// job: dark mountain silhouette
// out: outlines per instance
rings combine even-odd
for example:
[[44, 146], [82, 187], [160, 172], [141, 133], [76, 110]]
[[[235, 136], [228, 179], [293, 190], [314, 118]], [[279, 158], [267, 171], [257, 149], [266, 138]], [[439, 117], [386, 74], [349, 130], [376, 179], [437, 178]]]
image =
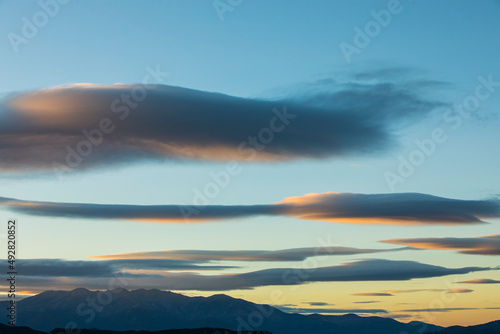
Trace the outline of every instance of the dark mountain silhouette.
[[1, 324], [0, 325], [0, 333], [3, 334], [47, 334], [39, 331], [36, 331], [27, 327], [14, 327]]
[[[305, 333], [324, 334], [338, 333], [343, 334], [400, 334], [404, 332], [411, 334], [419, 334], [441, 330], [442, 327], [421, 323], [405, 324], [389, 318], [375, 317], [361, 317], [353, 314], [341, 315], [303, 315], [283, 312], [268, 305], [261, 305], [219, 294], [208, 297], [190, 297], [166, 291], [141, 289], [132, 291], [118, 289], [102, 292], [88, 290], [80, 288], [72, 291], [48, 291], [17, 302], [17, 324], [45, 332], [68, 326], [75, 328], [91, 328], [116, 331], [139, 330], [159, 331], [169, 329], [192, 328], [225, 328], [237, 331], [255, 330], [268, 331], [274, 334], [301, 334]], [[3, 302], [0, 307], [5, 309], [7, 305]]]
[[433, 332], [433, 334], [500, 334], [500, 320], [495, 321], [479, 325], [465, 327], [461, 326], [452, 326], [436, 332]]
[[[78, 331], [79, 334], [273, 334], [265, 331], [251, 331], [238, 332], [217, 328], [201, 328], [197, 329], [177, 329], [158, 331], [153, 332], [147, 331], [125, 331], [121, 332], [104, 330], [83, 329]], [[0, 333], [3, 334], [61, 334], [66, 333], [65, 329], [55, 329], [48, 333], [41, 332], [33, 330], [27, 327], [13, 327], [0, 324]], [[75, 333], [73, 329], [73, 333]]]

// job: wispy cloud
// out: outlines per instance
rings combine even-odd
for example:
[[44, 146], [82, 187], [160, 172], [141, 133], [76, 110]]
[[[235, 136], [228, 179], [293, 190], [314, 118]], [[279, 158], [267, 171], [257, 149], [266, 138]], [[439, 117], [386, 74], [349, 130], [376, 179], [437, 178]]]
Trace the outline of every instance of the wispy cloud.
[[482, 308], [430, 308], [428, 309], [415, 309], [401, 310], [398, 312], [448, 312], [453, 311], [472, 310], [477, 310]]
[[463, 254], [492, 255], [500, 255], [500, 235], [492, 235], [490, 236], [477, 237], [455, 238], [450, 237], [444, 238], [419, 238], [397, 239], [386, 240], [382, 242], [393, 244], [404, 245], [416, 248], [423, 249], [452, 250], [457, 250]]
[[393, 294], [411, 293], [420, 292], [437, 292], [446, 291], [443, 289], [436, 289], [429, 288], [425, 289], [409, 289], [391, 290], [387, 290], [386, 292]]
[[377, 292], [373, 293], [355, 293], [351, 295], [358, 296], [393, 296], [393, 294], [384, 292]]
[[458, 283], [475, 284], [499, 284], [500, 282], [499, 280], [487, 279], [478, 279], [480, 278], [476, 279], [464, 281], [456, 282]]
[[[31, 215], [69, 218], [108, 219], [173, 223], [194, 221], [199, 222], [257, 216], [284, 216], [302, 219], [352, 224], [394, 224], [405, 225], [428, 224], [473, 224], [484, 223], [484, 218], [500, 217], [500, 201], [496, 199], [484, 200], [462, 200], [445, 198], [424, 194], [413, 193], [371, 194], [331, 193], [312, 194], [296, 197], [289, 197], [278, 203], [259, 205], [209, 205], [202, 207], [195, 215], [185, 215], [196, 208], [192, 206], [178, 205], [130, 205], [67, 203], [26, 201], [0, 197], [0, 205], [12, 211]], [[402, 244], [417, 248], [438, 247], [439, 241], [432, 239], [393, 239], [384, 242]], [[481, 239], [473, 238], [473, 242], [488, 245], [490, 251], [498, 251], [499, 239], [494, 237], [486, 237]], [[457, 247], [454, 238], [449, 245], [440, 247]]]
[[385, 314], [390, 313], [386, 310], [382, 309], [360, 309], [356, 308], [352, 309], [328, 308], [299, 308], [276, 305], [273, 306], [285, 312], [291, 313], [306, 314], [312, 314], [316, 313], [321, 314], [343, 314], [347, 313], [366, 314]]
[[307, 302], [308, 305], [313, 306], [333, 306], [334, 304], [323, 302]]
[[388, 290], [380, 292], [375, 292], [357, 293], [351, 294], [354, 296], [382, 296], [380, 297], [389, 296], [393, 296], [397, 294], [407, 293], [436, 292], [443, 292], [456, 294], [459, 293], [469, 293], [474, 291], [475, 290], [467, 289], [461, 289], [458, 288], [454, 289], [415, 289], [393, 290]]
[[397, 294], [407, 293], [424, 292], [436, 292], [447, 291], [444, 289], [405, 289], [401, 290], [387, 290], [379, 292], [369, 292], [355, 293], [351, 295], [358, 296], [382, 296], [380, 297], [389, 296], [393, 296]]
[[327, 246], [329, 247], [311, 247], [277, 250], [171, 250], [147, 252], [140, 252], [93, 256], [91, 258], [106, 259], [171, 259], [191, 261], [292, 261], [302, 261], [310, 257], [332, 255], [347, 255], [366, 254], [390, 251], [396, 251], [401, 250], [401, 248], [385, 250], [378, 249], [362, 249], [346, 247]]
[[451, 289], [446, 293], [451, 293], [455, 294], [460, 293], [469, 293], [474, 291], [475, 290], [467, 289]]

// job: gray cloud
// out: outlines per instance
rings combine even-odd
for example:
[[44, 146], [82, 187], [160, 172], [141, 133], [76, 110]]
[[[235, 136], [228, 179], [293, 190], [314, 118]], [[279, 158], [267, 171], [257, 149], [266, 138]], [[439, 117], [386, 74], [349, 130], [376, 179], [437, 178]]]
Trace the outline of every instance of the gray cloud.
[[[482, 200], [461, 200], [444, 198], [425, 194], [413, 193], [369, 194], [331, 193], [309, 194], [297, 197], [289, 197], [278, 203], [259, 205], [209, 205], [201, 207], [182, 205], [132, 205], [65, 203], [26, 201], [0, 197], [0, 205], [12, 211], [31, 215], [57, 217], [100, 219], [114, 219], [159, 222], [184, 222], [195, 221], [199, 222], [257, 216], [286, 216], [309, 220], [315, 220], [354, 224], [394, 224], [403, 225], [426, 224], [473, 224], [484, 223], [484, 218], [500, 217], [500, 201], [496, 199]], [[473, 239], [475, 243], [487, 243], [498, 246], [498, 241], [491, 237], [481, 239]], [[414, 245], [413, 239], [394, 239], [386, 242]]]
[[444, 289], [434, 289], [430, 288], [428, 289], [411, 289], [393, 290], [389, 290], [385, 291], [388, 293], [395, 294], [407, 293], [424, 292], [438, 292], [447, 291]]
[[452, 290], [438, 289], [405, 289], [403, 290], [387, 290], [379, 292], [369, 292], [355, 293], [351, 295], [358, 296], [393, 296], [397, 294], [407, 293], [424, 292], [439, 292], [446, 291], [452, 293], [461, 293], [470, 292], [473, 290], [467, 291], [461, 291], [467, 289], [456, 289]]
[[307, 302], [308, 305], [313, 306], [332, 306], [335, 304], [332, 304], [324, 302]]
[[409, 280], [415, 278], [439, 277], [454, 274], [462, 274], [470, 272], [489, 270], [490, 268], [473, 267], [452, 269], [409, 261], [371, 260], [364, 260], [337, 266], [307, 269], [293, 268], [274, 268], [239, 274], [227, 274], [214, 276], [193, 274], [175, 273], [165, 274], [164, 283], [168, 289], [177, 290], [193, 290], [200, 289], [209, 291], [243, 289], [249, 289], [261, 286], [280, 285], [295, 285], [312, 282], [355, 281], [390, 281]]
[[487, 279], [475, 279], [471, 280], [458, 282], [456, 283], [473, 284], [499, 284], [500, 282], [499, 280]]
[[[123, 270], [166, 270], [170, 271], [185, 270], [220, 270], [224, 269], [235, 268], [234, 266], [209, 266], [201, 265], [193, 261], [161, 259], [146, 259], [142, 260], [134, 259], [107, 260], [103, 261], [72, 261], [57, 259], [22, 259], [16, 266], [23, 277], [30, 276], [74, 277], [109, 277], [123, 272]], [[7, 271], [7, 264], [1, 264], [0, 269]], [[144, 275], [147, 277], [151, 275]]]
[[448, 312], [452, 311], [469, 310], [475, 310], [484, 309], [482, 308], [432, 308], [428, 309], [415, 309], [401, 310], [398, 312]]
[[171, 250], [147, 252], [140, 252], [93, 256], [93, 258], [104, 259], [171, 259], [191, 261], [281, 261], [302, 261], [310, 257], [318, 256], [337, 255], [347, 255], [366, 254], [390, 251], [396, 251], [401, 250], [401, 248], [385, 250], [369, 249], [362, 249], [347, 247], [326, 246], [328, 247], [310, 247], [279, 250], [182, 250]]
[[387, 314], [389, 311], [382, 309], [348, 309], [326, 308], [299, 308], [283, 306], [276, 305], [274, 306], [282, 311], [290, 313], [309, 314], [319, 313], [326, 314], [343, 314], [347, 313], [366, 314]]
[[393, 296], [393, 294], [385, 292], [376, 292], [374, 293], [355, 293], [352, 295], [357, 296]]
[[446, 292], [449, 293], [453, 293], [451, 294], [462, 293], [469, 293], [474, 291], [475, 290], [467, 289], [450, 289], [450, 290]]
[[423, 249], [454, 250], [458, 250], [459, 253], [465, 254], [488, 255], [500, 255], [500, 235], [491, 235], [491, 236], [460, 238], [419, 238], [397, 239], [386, 240], [382, 242], [393, 244], [404, 245], [416, 248]]
[[[108, 289], [111, 281], [123, 279], [127, 288], [154, 288], [178, 291], [187, 290], [210, 291], [224, 291], [242, 289], [250, 289], [261, 286], [286, 285], [297, 285], [316, 282], [396, 281], [464, 274], [472, 272], [491, 270], [491, 268], [479, 267], [448, 268], [411, 261], [396, 261], [376, 259], [352, 262], [335, 266], [304, 269], [298, 268], [274, 268], [238, 274], [203, 275], [192, 272], [175, 272], [180, 266], [162, 267], [167, 271], [153, 274], [132, 274], [120, 271], [130, 269], [131, 265], [123, 263], [113, 264], [111, 259], [109, 265], [112, 269], [86, 263], [89, 273], [80, 267], [75, 269], [74, 260], [67, 266], [59, 260], [29, 260], [34, 261], [25, 265], [22, 269], [25, 274], [23, 289], [34, 291], [52, 289], [83, 287], [91, 289]], [[161, 269], [157, 263], [153, 265], [147, 260], [137, 260], [131, 266], [136, 269]], [[0, 286], [5, 286], [6, 282], [0, 282]], [[195, 271], [200, 268], [192, 267]], [[139, 264], [144, 261], [144, 265]]]
[[[339, 83], [326, 85], [312, 84], [307, 92], [275, 100], [244, 98], [163, 85], [103, 85], [79, 84], [11, 94], [0, 103], [0, 171], [11, 172], [47, 171], [54, 168], [54, 162], [76, 168], [85, 168], [145, 160], [182, 159], [257, 161], [278, 161], [303, 158], [323, 158], [353, 154], [382, 152], [395, 144], [394, 130], [423, 117], [432, 110], [443, 105], [425, 96], [424, 89], [433, 87], [424, 81], [412, 82], [359, 82]], [[415, 89], [416, 84], [422, 89]]]

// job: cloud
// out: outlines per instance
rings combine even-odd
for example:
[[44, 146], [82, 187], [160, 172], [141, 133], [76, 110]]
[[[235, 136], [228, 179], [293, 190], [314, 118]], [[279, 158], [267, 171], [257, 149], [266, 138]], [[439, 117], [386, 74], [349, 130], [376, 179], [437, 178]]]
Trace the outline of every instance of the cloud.
[[467, 289], [451, 289], [446, 292], [448, 293], [455, 293], [453, 294], [460, 293], [469, 293], [474, 291], [475, 290]]
[[[390, 281], [402, 281], [406, 280], [464, 274], [472, 272], [491, 270], [491, 268], [481, 267], [448, 268], [410, 261], [395, 261], [378, 259], [362, 260], [335, 266], [312, 268], [274, 268], [242, 273], [223, 273], [215, 275], [201, 274], [193, 271], [199, 268], [186, 264], [167, 263], [139, 259], [131, 263], [123, 260], [111, 260], [96, 264], [91, 261], [77, 261], [80, 267], [76, 268], [72, 260], [68, 266], [60, 260], [28, 260], [22, 269], [25, 274], [25, 288], [35, 291], [37, 287], [51, 288], [53, 286], [84, 287], [98, 289], [107, 288], [110, 278], [123, 276], [127, 280], [129, 288], [153, 288], [164, 289], [176, 291], [188, 290], [209, 291], [223, 291], [245, 289], [251, 289], [262, 286], [293, 285], [298, 285], [316, 282]], [[210, 266], [200, 267], [209, 271]], [[155, 270], [153, 274], [143, 270]], [[88, 265], [88, 270], [81, 268]], [[214, 267], [219, 270], [225, 267]]]
[[[284, 216], [307, 220], [316, 220], [339, 223], [356, 224], [416, 225], [421, 224], [473, 224], [484, 223], [483, 218], [500, 217], [500, 201], [495, 199], [483, 200], [462, 200], [445, 198], [424, 194], [412, 193], [372, 194], [330, 193], [310, 194], [298, 197], [289, 197], [278, 203], [259, 205], [208, 205], [199, 208], [187, 205], [132, 205], [65, 203], [26, 201], [0, 197], [0, 205], [18, 213], [41, 216], [73, 218], [102, 219], [111, 219], [171, 223], [186, 222], [200, 222], [258, 216]], [[393, 239], [384, 242], [401, 243], [412, 247], [418, 244], [411, 241], [417, 239]], [[499, 240], [492, 237], [487, 237], [481, 242], [498, 245]], [[416, 248], [423, 247], [421, 242]]]
[[374, 303], [378, 303], [381, 301], [357, 301], [352, 303], [359, 304], [367, 304]]
[[[274, 100], [236, 97], [222, 94], [162, 85], [138, 85], [116, 84], [112, 85], [76, 84], [10, 94], [0, 104], [0, 171], [9, 172], [52, 171], [55, 162], [68, 167], [81, 169], [148, 160], [187, 159], [226, 161], [280, 161], [294, 159], [323, 158], [357, 154], [372, 154], [386, 150], [395, 144], [395, 130], [424, 117], [432, 110], [443, 105], [425, 96], [425, 89], [435, 87], [423, 81], [412, 82], [356, 81], [342, 83], [331, 80], [328, 85], [313, 83], [306, 92]], [[421, 89], [415, 89], [416, 83]]]
[[371, 194], [325, 193], [323, 194], [309, 194], [304, 196], [287, 198], [280, 203], [291, 205], [288, 211], [289, 215], [303, 219], [322, 220], [352, 223], [401, 224], [422, 224], [426, 223], [459, 224], [482, 223], [481, 217], [500, 217], [500, 200], [484, 200], [474, 201], [450, 199], [425, 194], [413, 193]]
[[92, 256], [92, 258], [103, 259], [171, 259], [191, 261], [279, 261], [302, 261], [310, 257], [330, 255], [348, 255], [365, 254], [382, 252], [400, 250], [400, 248], [388, 250], [364, 249], [345, 247], [327, 246], [329, 247], [310, 247], [279, 250], [171, 250], [147, 252], [140, 252]]
[[327, 302], [307, 302], [308, 305], [313, 306], [332, 306], [336, 304], [325, 303]]
[[499, 284], [500, 282], [499, 280], [487, 279], [475, 279], [471, 280], [458, 282], [457, 283], [477, 284]]
[[[179, 291], [191, 290], [204, 291], [225, 291], [241, 289], [250, 289], [261, 286], [282, 285], [299, 285], [313, 282], [358, 281], [393, 281], [461, 274], [477, 271], [491, 270], [488, 268], [473, 267], [463, 268], [446, 268], [410, 261], [364, 260], [336, 266], [306, 269], [288, 268], [277, 268], [245, 273], [212, 275], [202, 275], [192, 272], [166, 272], [151, 274], [135, 274], [117, 271], [108, 276], [82, 276], [63, 274], [66, 276], [48, 276], [50, 272], [46, 271], [46, 276], [33, 276], [25, 275], [23, 288], [32, 291], [41, 291], [53, 289], [73, 289], [79, 287], [85, 287], [89, 289], [107, 289], [116, 286], [125, 286], [131, 289], [146, 288]], [[36, 275], [36, 271], [25, 266], [24, 270]], [[8, 282], [0, 282], [0, 287], [5, 287]], [[52, 274], [60, 274], [53, 270]]]
[[[210, 266], [200, 265], [196, 262], [192, 261], [157, 259], [138, 260], [134, 259], [118, 260], [94, 261], [71, 261], [59, 259], [24, 259], [16, 264], [19, 272], [22, 272], [23, 277], [31, 276], [64, 277], [109, 277], [119, 273], [137, 270], [162, 270], [175, 271], [198, 270], [218, 270], [236, 268], [233, 266]], [[7, 264], [0, 266], [5, 271], [7, 271]]]
[[457, 250], [463, 254], [492, 255], [500, 255], [500, 235], [492, 235], [490, 236], [459, 238], [453, 238], [449, 237], [445, 238], [420, 238], [398, 239], [394, 239], [382, 241], [383, 242], [393, 244], [404, 245], [420, 249], [452, 250]]
[[428, 309], [417, 309], [401, 310], [398, 312], [448, 312], [452, 311], [471, 310], [477, 310], [482, 308], [430, 308]]
[[343, 314], [347, 313], [366, 314], [387, 314], [389, 311], [382, 309], [347, 309], [325, 308], [298, 308], [276, 305], [274, 306], [284, 312], [290, 313], [307, 314]]
[[358, 296], [393, 296], [393, 294], [387, 293], [355, 293], [351, 295]]
[[388, 290], [380, 292], [357, 293], [352, 294], [355, 296], [392, 296], [396, 294], [406, 293], [423, 292], [438, 292], [445, 291], [447, 290], [439, 289], [406, 289], [402, 290]]
[[404, 289], [400, 290], [389, 290], [385, 291], [388, 293], [395, 294], [407, 293], [422, 292], [437, 292], [446, 291], [443, 289]]

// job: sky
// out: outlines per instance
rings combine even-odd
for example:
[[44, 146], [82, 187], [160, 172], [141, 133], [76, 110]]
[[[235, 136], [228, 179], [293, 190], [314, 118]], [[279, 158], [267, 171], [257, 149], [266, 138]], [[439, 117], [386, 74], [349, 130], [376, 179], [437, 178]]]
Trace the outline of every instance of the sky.
[[[225, 294], [254, 302], [271, 304], [291, 312], [334, 314], [352, 313], [391, 317], [403, 321], [419, 320], [441, 325], [471, 325], [498, 319], [500, 280], [497, 258], [500, 254], [499, 141], [500, 72], [498, 39], [500, 7], [499, 1], [264, 1], [120, 1], [88, 2], [44, 0], [38, 1], [0, 1], [0, 74], [0, 185], [1, 244], [7, 242], [7, 220], [17, 219], [17, 252], [24, 296], [47, 290], [107, 289], [110, 279], [118, 275], [127, 282], [127, 288], [157, 288], [192, 295]], [[276, 291], [284, 298], [273, 299]]]

